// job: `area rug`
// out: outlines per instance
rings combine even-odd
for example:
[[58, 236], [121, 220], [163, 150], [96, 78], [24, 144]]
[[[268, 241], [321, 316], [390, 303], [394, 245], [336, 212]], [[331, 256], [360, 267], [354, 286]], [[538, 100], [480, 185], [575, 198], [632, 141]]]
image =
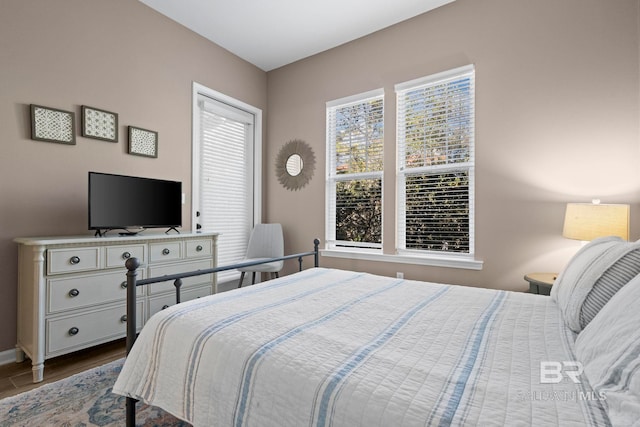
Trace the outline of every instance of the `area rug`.
[[[110, 363], [15, 396], [0, 400], [0, 427], [17, 426], [63, 426], [67, 427], [112, 426], [125, 426], [125, 397], [112, 393], [112, 387], [122, 367], [123, 359]], [[141, 426], [170, 427], [186, 427], [190, 425], [157, 408], [137, 403], [136, 425]]]

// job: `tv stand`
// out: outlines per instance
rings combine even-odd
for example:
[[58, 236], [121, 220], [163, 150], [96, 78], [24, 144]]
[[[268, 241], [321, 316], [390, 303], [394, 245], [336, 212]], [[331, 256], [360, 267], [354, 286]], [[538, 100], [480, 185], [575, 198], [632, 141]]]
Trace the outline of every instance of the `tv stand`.
[[180, 234], [179, 229], [178, 231], [176, 227], [170, 227], [166, 232], [165, 230], [165, 234], [169, 234], [170, 231], [173, 230], [178, 234]]

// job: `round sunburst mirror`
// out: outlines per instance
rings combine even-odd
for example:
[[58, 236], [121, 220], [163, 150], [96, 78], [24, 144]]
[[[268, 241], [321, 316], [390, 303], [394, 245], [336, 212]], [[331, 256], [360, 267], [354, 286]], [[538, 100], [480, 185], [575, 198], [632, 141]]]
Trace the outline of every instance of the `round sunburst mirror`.
[[295, 191], [304, 187], [312, 178], [315, 166], [315, 156], [311, 147], [305, 142], [301, 140], [295, 139], [286, 143], [280, 150], [276, 159], [276, 174], [279, 181], [286, 189]]

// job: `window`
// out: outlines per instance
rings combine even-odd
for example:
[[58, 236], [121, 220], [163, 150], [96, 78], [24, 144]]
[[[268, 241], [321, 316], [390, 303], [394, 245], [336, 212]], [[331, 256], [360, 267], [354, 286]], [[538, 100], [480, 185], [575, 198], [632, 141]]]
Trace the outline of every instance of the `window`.
[[397, 140], [398, 166], [397, 181], [398, 249], [399, 253], [463, 254], [472, 256], [474, 249], [473, 217], [474, 209], [474, 70], [472, 65], [397, 85]]
[[383, 164], [383, 90], [379, 90], [327, 103], [327, 176], [326, 180], [327, 212], [326, 240], [328, 248], [349, 247], [382, 251], [382, 186]]
[[[254, 185], [261, 175], [255, 166], [260, 164], [258, 147], [259, 134], [257, 133], [260, 110], [254, 108], [198, 85], [194, 90], [193, 204], [194, 213], [193, 222], [201, 230], [221, 232], [218, 238], [218, 265], [226, 265], [236, 263], [243, 259], [255, 218], [260, 218], [259, 186]], [[218, 281], [222, 282], [236, 279], [240, 275], [236, 270], [218, 273]]]

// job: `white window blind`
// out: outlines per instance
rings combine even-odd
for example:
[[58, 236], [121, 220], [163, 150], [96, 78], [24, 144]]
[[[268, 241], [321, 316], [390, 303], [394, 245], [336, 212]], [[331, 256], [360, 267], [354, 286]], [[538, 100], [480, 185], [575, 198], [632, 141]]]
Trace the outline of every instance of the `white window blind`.
[[415, 251], [473, 255], [474, 248], [474, 115], [475, 72], [473, 66], [468, 66], [397, 85], [397, 141], [398, 163], [397, 199], [398, 223], [398, 251]]
[[379, 90], [327, 103], [327, 156], [326, 193], [327, 197], [326, 206], [327, 211], [326, 240], [328, 249], [338, 247], [365, 248], [380, 250], [382, 246], [382, 187], [383, 165], [383, 90]]
[[[226, 265], [236, 263], [242, 259], [245, 255], [251, 229], [253, 225], [253, 138], [254, 116], [244, 111], [201, 95], [198, 96], [199, 117], [199, 162], [198, 209], [199, 213], [198, 222], [204, 231], [215, 231], [221, 233], [218, 239], [218, 265]], [[240, 277], [238, 271], [218, 272], [218, 281], [222, 282]]]

